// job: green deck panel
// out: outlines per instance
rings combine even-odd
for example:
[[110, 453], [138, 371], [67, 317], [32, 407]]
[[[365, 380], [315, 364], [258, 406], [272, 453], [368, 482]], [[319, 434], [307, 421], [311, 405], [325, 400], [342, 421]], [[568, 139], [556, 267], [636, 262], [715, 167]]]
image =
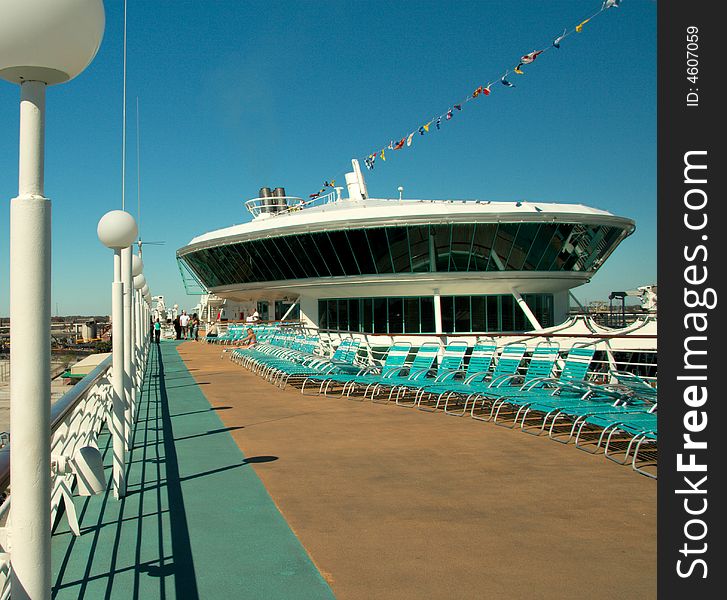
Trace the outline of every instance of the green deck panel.
[[[81, 537], [73, 537], [63, 516], [53, 536], [53, 598], [118, 598], [251, 599], [331, 599], [333, 593], [271, 499], [251, 465], [277, 457], [251, 457], [246, 459], [186, 368], [176, 349], [179, 342], [169, 341], [152, 347], [128, 464], [127, 495], [121, 502], [114, 499], [109, 485], [105, 493], [91, 498], [74, 498], [81, 526]], [[106, 429], [98, 438], [105, 461], [107, 482], [111, 480], [111, 439]]]
[[61, 378], [65, 378], [82, 379], [86, 376], [86, 374], [78, 373], [71, 373], [70, 371], [66, 371], [60, 375]]

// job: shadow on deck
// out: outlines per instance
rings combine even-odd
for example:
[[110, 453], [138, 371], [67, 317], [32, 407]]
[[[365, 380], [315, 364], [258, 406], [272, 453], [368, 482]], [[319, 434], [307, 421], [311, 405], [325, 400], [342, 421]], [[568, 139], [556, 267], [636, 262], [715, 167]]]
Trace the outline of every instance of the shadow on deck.
[[[212, 409], [177, 353], [175, 342], [153, 346], [134, 430], [132, 448], [127, 457], [127, 494], [122, 500], [115, 500], [110, 486], [99, 496], [75, 499], [82, 535], [74, 538], [63, 517], [53, 534], [53, 598], [60, 598], [251, 598], [332, 598], [332, 593], [259, 481], [249, 464], [278, 460], [275, 456], [244, 457], [228, 432], [235, 427], [224, 427], [216, 412], [226, 407]], [[111, 480], [111, 437], [106, 429], [99, 437], [99, 447], [104, 455], [107, 480]]]

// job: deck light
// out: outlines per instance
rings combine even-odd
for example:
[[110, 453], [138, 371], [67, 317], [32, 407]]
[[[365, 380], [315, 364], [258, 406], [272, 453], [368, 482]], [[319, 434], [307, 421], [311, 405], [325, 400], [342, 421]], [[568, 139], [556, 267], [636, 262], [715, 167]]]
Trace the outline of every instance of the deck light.
[[142, 274], [143, 270], [143, 262], [141, 258], [137, 255], [133, 255], [132, 260], [132, 274], [134, 278]]
[[97, 232], [100, 241], [106, 246], [114, 251], [114, 280], [112, 284], [112, 312], [113, 398], [112, 421], [113, 453], [113, 480], [115, 497], [119, 498], [125, 496], [125, 462], [126, 428], [125, 416], [126, 408], [126, 376], [124, 366], [124, 319], [123, 302], [124, 286], [122, 280], [122, 266], [121, 256], [122, 250], [129, 247], [136, 237], [138, 231], [135, 220], [129, 213], [119, 210], [112, 210], [104, 215], [98, 223]]
[[73, 79], [89, 65], [99, 49], [105, 26], [103, 0], [0, 0], [0, 78], [20, 85], [19, 194], [10, 203], [10, 318], [17, 326], [11, 330], [11, 391], [10, 398], [13, 446], [23, 450], [14, 452], [11, 461], [12, 505], [11, 591], [14, 599], [48, 599], [51, 593], [50, 513], [51, 487], [50, 430], [50, 292], [51, 202], [44, 195], [44, 131], [46, 87]]
[[104, 215], [99, 222], [97, 228], [97, 233], [100, 241], [109, 248], [115, 250], [120, 250], [131, 245], [136, 237], [137, 233], [137, 227], [133, 216], [126, 212], [121, 210], [112, 210]]
[[[136, 395], [140, 394], [143, 379], [144, 363], [143, 359], [144, 351], [144, 343], [146, 326], [144, 316], [144, 309], [140, 291], [145, 282], [145, 278], [143, 274], [143, 264], [141, 258], [134, 254], [132, 260], [133, 289], [132, 293], [133, 307], [133, 314], [132, 318], [134, 324], [132, 360], [133, 358], [133, 388]], [[136, 402], [135, 402], [132, 417], [135, 421], [136, 415]]]
[[79, 75], [91, 62], [99, 49], [105, 26], [104, 8], [101, 0], [65, 0], [61, 3], [54, 0], [0, 0], [0, 12], [4, 16], [0, 23], [0, 78], [20, 84], [30, 81], [42, 82], [48, 85], [63, 83]]

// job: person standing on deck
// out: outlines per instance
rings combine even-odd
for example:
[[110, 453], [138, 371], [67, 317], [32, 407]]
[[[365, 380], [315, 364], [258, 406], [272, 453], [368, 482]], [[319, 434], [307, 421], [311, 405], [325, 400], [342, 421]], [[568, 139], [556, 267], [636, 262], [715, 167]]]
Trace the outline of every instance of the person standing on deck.
[[188, 339], [188, 329], [190, 317], [183, 309], [182, 314], [179, 318], [180, 325], [181, 329], [181, 335], [184, 340]]
[[173, 322], [173, 326], [175, 331], [175, 339], [180, 341], [181, 337], [181, 328], [179, 315], [178, 315], [174, 318]]
[[190, 339], [195, 340], [193, 341], [198, 341], [199, 325], [200, 324], [197, 313], [194, 313], [191, 318], [189, 328], [190, 326]]
[[161, 328], [161, 324], [159, 320], [159, 318], [157, 318], [153, 325], [154, 327], [154, 333], [155, 343], [158, 344], [160, 343]]

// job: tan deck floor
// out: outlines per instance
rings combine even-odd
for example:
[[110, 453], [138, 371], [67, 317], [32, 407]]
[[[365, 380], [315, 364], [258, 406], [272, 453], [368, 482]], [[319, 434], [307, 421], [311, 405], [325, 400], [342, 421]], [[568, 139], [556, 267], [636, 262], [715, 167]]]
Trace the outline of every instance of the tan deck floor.
[[220, 348], [190, 341], [178, 348], [189, 370], [247, 458], [277, 457], [254, 467], [285, 518], [340, 599], [502, 598], [656, 598], [656, 483], [629, 469], [553, 441], [473, 420], [385, 405], [301, 395], [297, 389], [280, 390], [226, 359], [220, 360]]

